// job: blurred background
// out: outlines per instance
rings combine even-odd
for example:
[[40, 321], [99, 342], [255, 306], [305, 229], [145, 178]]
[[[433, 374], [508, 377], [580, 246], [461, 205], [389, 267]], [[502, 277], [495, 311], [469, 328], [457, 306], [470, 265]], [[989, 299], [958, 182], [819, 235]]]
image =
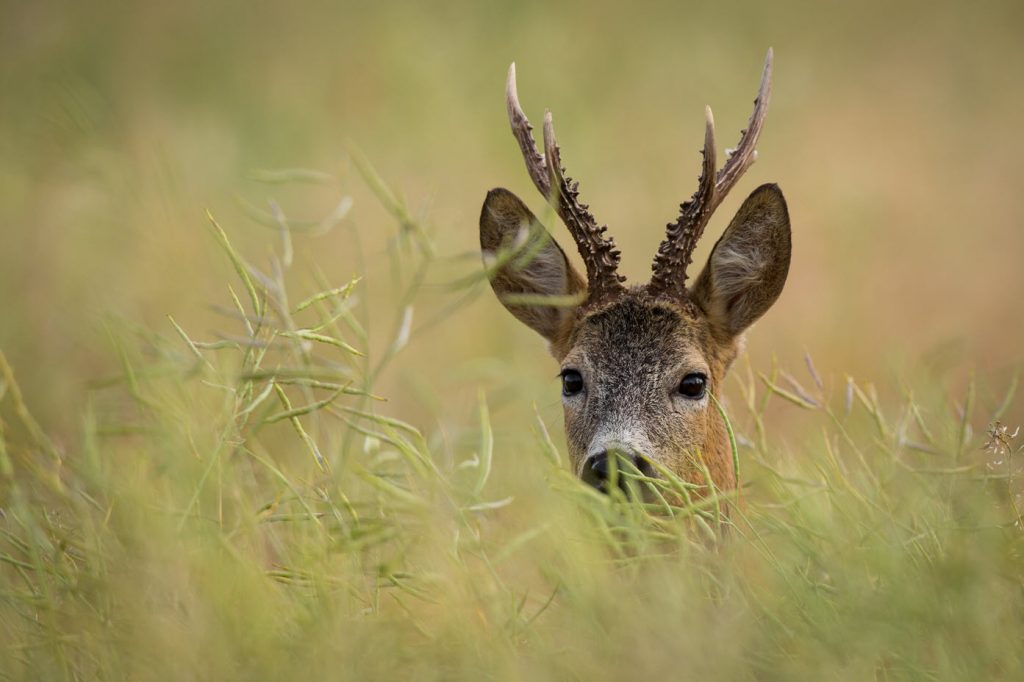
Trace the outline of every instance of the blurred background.
[[[535, 123], [552, 108], [567, 168], [600, 221], [607, 223], [623, 251], [623, 271], [633, 280], [644, 278], [664, 228], [697, 185], [704, 104], [714, 107], [721, 147], [733, 145], [750, 112], [766, 49], [775, 49], [775, 89], [758, 162], [719, 211], [695, 260], [699, 264], [745, 195], [762, 182], [779, 182], [789, 202], [794, 230], [793, 265], [785, 293], [748, 337], [749, 359], [756, 369], [801, 366], [808, 351], [831, 389], [841, 391], [847, 375], [894, 389], [923, 378], [955, 394], [967, 375], [978, 373], [982, 407], [998, 402], [1021, 360], [1024, 235], [1021, 111], [1024, 100], [1024, 5], [1012, 2], [774, 2], [496, 3], [56, 2], [0, 3], [0, 340], [36, 413], [54, 433], [74, 434], [89, 384], [118, 370], [109, 330], [129, 323], [171, 335], [168, 313], [196, 338], [210, 339], [229, 324], [210, 305], [230, 305], [231, 268], [206, 228], [207, 208], [254, 264], [265, 265], [279, 235], [251, 218], [276, 203], [294, 221], [322, 219], [349, 196], [353, 207], [332, 231], [295, 237], [297, 296], [310, 292], [318, 275], [336, 287], [364, 269], [372, 355], [390, 345], [403, 310], [396, 292], [402, 279], [385, 253], [400, 229], [352, 164], [352, 149], [363, 155], [433, 237], [439, 259], [414, 306], [413, 340], [382, 376], [380, 390], [404, 418], [426, 427], [473, 408], [478, 384], [488, 389], [494, 410], [522, 429], [533, 401], [552, 423], [559, 421], [558, 387], [543, 342], [504, 311], [485, 286], [452, 309], [465, 292], [447, 284], [478, 271], [477, 218], [486, 190], [509, 187], [539, 212], [544, 204], [529, 183], [504, 113], [504, 79], [509, 62], [518, 63], [520, 98]], [[318, 182], [281, 184], [266, 170], [315, 169]], [[561, 242], [569, 243], [563, 227], [551, 227]], [[441, 323], [420, 325], [451, 309]]]

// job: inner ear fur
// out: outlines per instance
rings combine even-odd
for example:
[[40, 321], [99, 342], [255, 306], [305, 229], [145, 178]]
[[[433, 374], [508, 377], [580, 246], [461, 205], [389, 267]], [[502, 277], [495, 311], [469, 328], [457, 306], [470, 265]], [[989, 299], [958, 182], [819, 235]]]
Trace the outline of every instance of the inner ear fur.
[[[501, 263], [490, 275], [490, 283], [499, 300], [515, 317], [553, 343], [560, 337], [575, 308], [569, 302], [573, 296], [582, 295], [586, 289], [585, 282], [570, 264], [561, 248], [522, 201], [507, 189], [497, 188], [488, 192], [480, 215], [480, 247], [486, 267]], [[543, 300], [524, 303], [514, 303], [516, 296], [554, 297], [548, 305]]]
[[768, 310], [781, 294], [788, 274], [791, 255], [791, 234], [788, 210], [781, 190], [774, 184], [765, 184], [753, 191], [743, 204], [713, 249], [706, 265], [691, 289], [692, 297], [704, 311], [715, 329], [728, 338], [735, 338]]

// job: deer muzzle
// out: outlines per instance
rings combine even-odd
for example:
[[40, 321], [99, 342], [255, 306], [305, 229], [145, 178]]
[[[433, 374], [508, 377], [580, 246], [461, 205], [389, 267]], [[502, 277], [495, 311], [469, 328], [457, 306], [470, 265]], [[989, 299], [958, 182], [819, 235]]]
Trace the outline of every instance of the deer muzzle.
[[635, 489], [640, 488], [639, 479], [645, 477], [655, 477], [656, 473], [648, 460], [642, 455], [630, 447], [620, 444], [613, 444], [606, 449], [589, 456], [584, 463], [580, 473], [581, 480], [602, 492], [607, 493], [616, 488], [620, 490], [628, 497], [633, 497]]

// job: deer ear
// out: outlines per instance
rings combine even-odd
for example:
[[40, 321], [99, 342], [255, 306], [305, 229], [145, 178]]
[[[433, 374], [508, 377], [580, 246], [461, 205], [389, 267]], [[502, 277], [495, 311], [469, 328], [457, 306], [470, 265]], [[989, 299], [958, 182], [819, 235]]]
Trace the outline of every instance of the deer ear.
[[585, 292], [585, 283], [569, 263], [563, 251], [522, 201], [508, 190], [497, 188], [489, 192], [483, 205], [480, 220], [480, 244], [485, 266], [490, 269], [490, 283], [499, 300], [515, 317], [551, 342], [558, 338], [566, 320], [575, 308], [572, 298]]
[[692, 296], [708, 316], [713, 326], [726, 337], [734, 338], [765, 313], [780, 295], [788, 274], [791, 254], [791, 233], [787, 206], [781, 190], [775, 184], [766, 184], [755, 190], [745, 201], [713, 249], [708, 261], [692, 288]]

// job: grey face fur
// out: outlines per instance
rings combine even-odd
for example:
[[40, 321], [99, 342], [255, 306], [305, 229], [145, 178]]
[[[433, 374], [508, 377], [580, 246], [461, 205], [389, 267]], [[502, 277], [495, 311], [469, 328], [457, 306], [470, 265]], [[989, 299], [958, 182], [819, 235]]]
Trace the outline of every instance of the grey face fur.
[[676, 472], [683, 472], [695, 468], [689, 454], [702, 447], [708, 430], [709, 398], [707, 394], [697, 399], [686, 397], [679, 390], [682, 379], [689, 374], [703, 375], [711, 381], [720, 362], [714, 355], [707, 329], [696, 319], [688, 319], [676, 308], [645, 302], [642, 291], [636, 291], [604, 310], [584, 318], [577, 326], [569, 351], [561, 361], [562, 370], [576, 370], [582, 375], [584, 388], [579, 393], [563, 397], [566, 430], [574, 470], [582, 476], [587, 459], [612, 450], [638, 454], [657, 462]]

